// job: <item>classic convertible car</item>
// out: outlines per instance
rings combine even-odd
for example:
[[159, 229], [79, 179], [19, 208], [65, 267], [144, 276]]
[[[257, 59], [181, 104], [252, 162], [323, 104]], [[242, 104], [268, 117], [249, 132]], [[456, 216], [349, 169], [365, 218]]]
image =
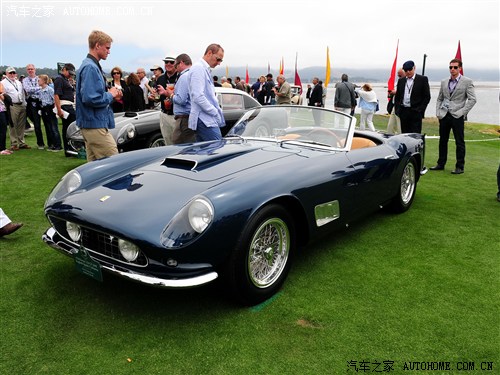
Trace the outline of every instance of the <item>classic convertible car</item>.
[[295, 253], [311, 240], [341, 227], [382, 207], [387, 207], [396, 212], [405, 212], [412, 204], [420, 175], [425, 172], [424, 163], [425, 137], [420, 134], [387, 135], [375, 132], [355, 130], [356, 118], [332, 110], [294, 106], [265, 106], [247, 111], [223, 140], [153, 148], [118, 155], [85, 164], [67, 173], [52, 191], [45, 204], [45, 213], [51, 225], [42, 238], [48, 245], [74, 258], [78, 271], [102, 281], [104, 271], [132, 280], [159, 287], [174, 288], [194, 287], [220, 279], [243, 304], [252, 305], [266, 300], [280, 289], [286, 278]]
[[[161, 133], [160, 126], [160, 110], [148, 110], [140, 112], [115, 113], [115, 128], [110, 130], [110, 132], [116, 141], [119, 152], [123, 152], [147, 148], [164, 146], [165, 142]], [[261, 106], [256, 100], [245, 92], [236, 89], [216, 87], [215, 89], [218, 101], [222, 109], [226, 123], [225, 127], [221, 128], [223, 135], [227, 133], [246, 110], [252, 108]], [[85, 148], [85, 143], [80, 130], [74, 121], [67, 129], [67, 137], [72, 148], [68, 153], [76, 155], [83, 152]]]

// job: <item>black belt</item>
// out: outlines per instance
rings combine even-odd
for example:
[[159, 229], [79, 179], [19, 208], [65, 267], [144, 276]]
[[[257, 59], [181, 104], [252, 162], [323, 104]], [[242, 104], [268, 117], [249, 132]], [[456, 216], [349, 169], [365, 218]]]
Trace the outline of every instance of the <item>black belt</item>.
[[11, 104], [21, 106], [24, 104], [22, 103], [13, 103]]
[[187, 118], [190, 116], [186, 114], [184, 115], [175, 115], [174, 118], [176, 120], [180, 118]]

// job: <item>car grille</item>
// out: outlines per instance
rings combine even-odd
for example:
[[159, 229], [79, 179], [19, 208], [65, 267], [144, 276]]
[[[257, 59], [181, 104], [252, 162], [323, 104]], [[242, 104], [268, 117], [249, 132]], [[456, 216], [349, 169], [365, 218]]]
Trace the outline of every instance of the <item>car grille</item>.
[[[92, 253], [96, 253], [106, 257], [111, 258], [122, 263], [138, 266], [147, 266], [148, 261], [145, 255], [141, 251], [135, 261], [129, 263], [121, 254], [118, 245], [118, 237], [114, 236], [82, 226], [81, 229], [82, 236], [80, 242], [83, 247]], [[68, 241], [79, 247], [80, 245], [73, 242], [70, 238], [66, 230], [66, 221], [53, 217], [49, 217], [49, 219], [58, 233]]]

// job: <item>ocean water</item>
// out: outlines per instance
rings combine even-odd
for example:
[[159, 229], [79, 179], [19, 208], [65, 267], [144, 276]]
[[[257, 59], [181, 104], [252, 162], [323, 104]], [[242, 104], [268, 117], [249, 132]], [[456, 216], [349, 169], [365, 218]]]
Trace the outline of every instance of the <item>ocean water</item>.
[[[468, 118], [469, 122], [483, 123], [487, 124], [500, 125], [500, 87], [499, 82], [475, 82], [475, 92], [477, 100], [476, 104], [469, 113]], [[373, 88], [376, 93], [380, 103], [380, 111], [376, 114], [386, 114], [387, 96], [387, 85], [384, 83], [371, 83]], [[430, 82], [431, 100], [426, 110], [425, 117], [436, 117], [436, 102], [439, 91], [440, 82]], [[327, 90], [326, 107], [333, 108], [333, 104], [335, 92], [335, 83], [330, 83]], [[307, 84], [303, 84], [304, 91], [303, 95], [304, 99], [304, 104], [306, 104], [305, 93], [307, 89]], [[360, 86], [366, 82], [352, 82]], [[359, 113], [359, 108], [356, 108], [356, 113]]]

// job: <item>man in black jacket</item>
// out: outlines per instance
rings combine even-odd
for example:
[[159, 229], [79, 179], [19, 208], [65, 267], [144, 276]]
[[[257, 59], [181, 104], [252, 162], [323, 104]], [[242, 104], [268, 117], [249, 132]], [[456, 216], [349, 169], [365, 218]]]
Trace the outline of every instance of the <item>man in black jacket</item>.
[[430, 88], [427, 76], [415, 74], [415, 64], [412, 60], [404, 62], [403, 67], [406, 77], [398, 80], [395, 100], [396, 114], [400, 117], [401, 123], [401, 129], [402, 133], [421, 133], [422, 125], [422, 120], [425, 114], [426, 107], [430, 101]]
[[320, 86], [318, 77], [314, 77], [312, 81], [313, 85], [309, 94], [309, 91], [307, 97], [309, 99], [308, 104], [310, 106], [322, 107], [322, 99], [323, 89], [321, 85]]

